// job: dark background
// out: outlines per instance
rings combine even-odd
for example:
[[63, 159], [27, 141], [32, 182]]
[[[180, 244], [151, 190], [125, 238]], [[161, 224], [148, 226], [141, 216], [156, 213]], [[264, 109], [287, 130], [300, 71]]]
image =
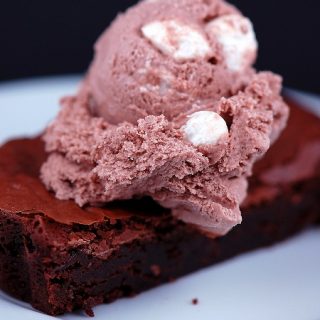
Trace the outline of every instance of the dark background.
[[[0, 81], [17, 78], [53, 74], [84, 72], [92, 57], [92, 47], [95, 40], [116, 15], [120, 11], [137, 2], [133, 0], [56, 0], [52, 1], [40, 0], [9, 0], [0, 2]], [[253, 20], [260, 45], [260, 55], [257, 65], [258, 69], [269, 69], [284, 75], [286, 85], [316, 92], [320, 92], [319, 78], [320, 72], [320, 0], [230, 0], [236, 5], [248, 16]]]

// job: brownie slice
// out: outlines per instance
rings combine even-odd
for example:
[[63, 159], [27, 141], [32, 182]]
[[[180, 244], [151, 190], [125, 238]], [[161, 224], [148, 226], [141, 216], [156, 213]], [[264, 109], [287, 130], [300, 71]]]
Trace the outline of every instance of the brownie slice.
[[149, 199], [114, 203], [102, 208], [79, 208], [73, 202], [56, 200], [44, 187], [38, 177], [40, 167], [46, 156], [41, 138], [10, 141], [0, 149], [0, 287], [11, 295], [29, 302], [37, 309], [51, 315], [57, 315], [77, 309], [84, 309], [89, 315], [93, 315], [92, 307], [103, 302], [109, 302], [124, 296], [130, 296], [199, 269], [260, 247], [267, 246], [282, 240], [311, 225], [320, 221], [319, 201], [320, 197], [320, 119], [292, 104], [289, 125], [280, 139], [257, 165], [251, 183], [248, 197], [243, 205], [244, 222], [225, 237], [214, 239], [209, 239], [190, 226], [173, 218], [170, 213]]

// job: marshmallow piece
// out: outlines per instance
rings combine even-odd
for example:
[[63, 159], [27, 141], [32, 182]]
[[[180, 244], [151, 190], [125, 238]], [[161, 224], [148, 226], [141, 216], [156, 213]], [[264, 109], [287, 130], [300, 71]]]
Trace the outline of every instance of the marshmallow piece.
[[241, 71], [252, 64], [255, 61], [258, 45], [253, 26], [250, 20], [237, 14], [232, 14], [230, 15], [222, 16], [208, 23], [206, 27], [207, 33], [216, 39], [223, 49], [226, 63], [229, 69], [233, 71]]
[[218, 143], [220, 139], [228, 135], [228, 128], [226, 123], [224, 119], [218, 114], [214, 112], [210, 111], [200, 111], [196, 112], [189, 116], [189, 119], [185, 125], [181, 128], [187, 140], [191, 142], [194, 146], [207, 145], [213, 145]]
[[211, 49], [207, 40], [200, 32], [189, 26], [173, 20], [166, 21], [157, 21], [144, 25], [141, 30], [144, 36], [157, 48], [163, 53], [172, 57], [177, 61], [189, 60], [197, 58], [204, 58], [211, 54]]

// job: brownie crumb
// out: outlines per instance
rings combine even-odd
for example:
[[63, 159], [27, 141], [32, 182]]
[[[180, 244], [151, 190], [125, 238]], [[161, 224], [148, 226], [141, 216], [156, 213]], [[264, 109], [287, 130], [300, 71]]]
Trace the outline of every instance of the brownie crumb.
[[93, 309], [88, 307], [89, 308], [87, 308], [84, 310], [86, 314], [88, 317], [93, 317], [91, 318], [95, 317], [95, 315]]
[[192, 304], [194, 305], [198, 305], [199, 301], [197, 298], [193, 298], [195, 299], [192, 299]]
[[153, 265], [150, 267], [152, 274], [153, 272], [153, 275], [157, 277], [160, 276], [161, 272], [161, 269], [159, 265]]

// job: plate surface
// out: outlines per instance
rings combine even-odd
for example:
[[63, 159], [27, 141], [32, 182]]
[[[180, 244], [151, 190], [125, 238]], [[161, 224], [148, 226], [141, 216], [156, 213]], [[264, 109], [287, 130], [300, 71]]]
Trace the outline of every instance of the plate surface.
[[[269, 249], [260, 250], [234, 259], [183, 278], [171, 284], [165, 285], [130, 299], [123, 299], [109, 305], [103, 305], [95, 308], [96, 320], [139, 320], [188, 319], [219, 320], [320, 320], [320, 276], [319, 272], [320, 262], [320, 229], [312, 229], [288, 241]], [[58, 111], [58, 101], [61, 96], [75, 92], [79, 77], [58, 77], [0, 84], [0, 144], [14, 137], [35, 135], [42, 131], [46, 124], [50, 122]], [[29, 320], [55, 319], [33, 310], [29, 305], [13, 299], [0, 291], [0, 319]], [[315, 111], [320, 113], [320, 98], [291, 91], [289, 92], [302, 101], [306, 99]], [[56, 318], [65, 320], [88, 319], [83, 313], [79, 312]], [[196, 297], [200, 303], [193, 306], [191, 302]]]

